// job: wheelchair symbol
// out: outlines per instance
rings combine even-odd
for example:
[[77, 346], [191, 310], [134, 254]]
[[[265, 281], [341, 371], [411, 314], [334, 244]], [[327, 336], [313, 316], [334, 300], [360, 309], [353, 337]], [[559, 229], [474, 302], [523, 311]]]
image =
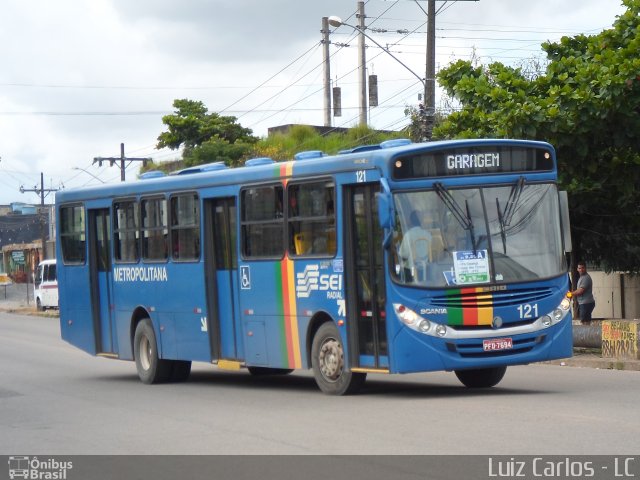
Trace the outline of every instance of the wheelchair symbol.
[[241, 288], [244, 289], [251, 289], [250, 269], [249, 266], [241, 266]]

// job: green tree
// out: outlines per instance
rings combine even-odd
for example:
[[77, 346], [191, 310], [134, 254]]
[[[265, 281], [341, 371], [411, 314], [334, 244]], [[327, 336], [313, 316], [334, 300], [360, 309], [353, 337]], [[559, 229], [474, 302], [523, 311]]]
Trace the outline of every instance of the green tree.
[[290, 160], [298, 152], [309, 150], [319, 150], [329, 154], [336, 154], [338, 151], [364, 145], [378, 144], [386, 140], [397, 138], [406, 137], [406, 132], [383, 132], [374, 130], [366, 126], [358, 126], [346, 130], [323, 135], [312, 127], [305, 125], [295, 125], [285, 134], [280, 133], [272, 135], [257, 142], [253, 151], [253, 155], [270, 157], [276, 160]]
[[512, 68], [499, 63], [475, 67], [469, 62], [459, 61], [442, 70], [437, 78], [448, 94], [459, 102], [461, 108], [434, 129], [434, 138], [464, 138], [487, 137], [536, 139], [548, 141], [555, 146], [558, 154], [560, 186], [569, 192], [574, 252], [573, 264], [578, 257], [598, 264], [607, 271], [618, 270], [640, 274], [640, 118], [640, 0], [622, 0], [627, 11], [617, 18], [612, 28], [592, 36], [563, 37], [559, 42], [542, 44], [549, 60], [546, 71], [535, 78], [524, 74], [521, 68]]
[[203, 102], [185, 99], [177, 99], [173, 103], [176, 112], [161, 119], [168, 129], [158, 136], [157, 148], [166, 148], [177, 149], [183, 146], [183, 158], [186, 166], [190, 166], [217, 161], [223, 161], [229, 165], [237, 165], [245, 154], [251, 149], [258, 139], [252, 135], [252, 131], [236, 123], [236, 117], [230, 116], [222, 116], [216, 113], [210, 113]]

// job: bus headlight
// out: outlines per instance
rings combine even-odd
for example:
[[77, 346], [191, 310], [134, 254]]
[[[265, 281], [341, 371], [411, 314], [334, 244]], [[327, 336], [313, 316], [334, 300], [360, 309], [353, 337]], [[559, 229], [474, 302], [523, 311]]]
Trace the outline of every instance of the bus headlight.
[[446, 336], [447, 332], [447, 328], [445, 325], [439, 324], [436, 327], [435, 331], [438, 336], [442, 337]]
[[543, 316], [539, 319], [543, 328], [547, 328], [561, 321], [569, 314], [571, 307], [571, 303], [570, 299], [567, 295], [561, 302], [554, 310]]
[[394, 311], [399, 320], [404, 324], [414, 330], [426, 334], [433, 335], [432, 323], [429, 320], [422, 317], [412, 310], [401, 304], [393, 304]]
[[428, 320], [424, 319], [423, 319], [419, 322], [418, 327], [418, 328], [422, 333], [426, 333], [430, 330], [431, 326], [430, 322]]

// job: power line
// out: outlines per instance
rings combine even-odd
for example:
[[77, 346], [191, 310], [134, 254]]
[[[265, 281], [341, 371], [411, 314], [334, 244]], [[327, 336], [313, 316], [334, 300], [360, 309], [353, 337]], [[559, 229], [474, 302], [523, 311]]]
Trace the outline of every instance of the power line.
[[227, 107], [221, 110], [220, 113], [224, 112], [249, 96], [257, 90], [263, 86], [271, 80], [287, 69], [292, 65], [305, 56], [313, 49], [321, 44], [317, 43], [308, 50], [286, 66], [282, 68], [279, 72], [273, 75], [262, 83], [253, 89], [245, 95], [231, 104]]

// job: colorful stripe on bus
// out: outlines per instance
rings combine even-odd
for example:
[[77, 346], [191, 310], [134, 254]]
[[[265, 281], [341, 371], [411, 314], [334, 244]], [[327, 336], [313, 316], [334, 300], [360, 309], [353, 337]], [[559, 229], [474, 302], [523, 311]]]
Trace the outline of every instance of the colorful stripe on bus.
[[447, 291], [447, 296], [461, 298], [463, 298], [465, 308], [453, 307], [448, 307], [448, 313], [447, 324], [452, 325], [472, 326], [479, 325], [492, 325], [494, 314], [493, 316], [492, 299], [493, 295], [486, 292], [484, 287], [476, 288], [465, 288]]
[[276, 281], [279, 286], [278, 291], [279, 302], [281, 306], [280, 312], [282, 320], [281, 329], [281, 341], [283, 362], [290, 368], [302, 368], [296, 299], [295, 290], [295, 278], [294, 263], [286, 256], [276, 267]]
[[[285, 254], [285, 258], [276, 265], [276, 281], [278, 286], [278, 299], [281, 306], [280, 313], [282, 319], [281, 328], [281, 352], [283, 363], [290, 368], [296, 369], [302, 367], [297, 313], [297, 309], [295, 289], [295, 274], [293, 262]], [[289, 178], [292, 176], [294, 163], [290, 161], [279, 164], [274, 172], [275, 175], [283, 178], [283, 187], [286, 187]]]

